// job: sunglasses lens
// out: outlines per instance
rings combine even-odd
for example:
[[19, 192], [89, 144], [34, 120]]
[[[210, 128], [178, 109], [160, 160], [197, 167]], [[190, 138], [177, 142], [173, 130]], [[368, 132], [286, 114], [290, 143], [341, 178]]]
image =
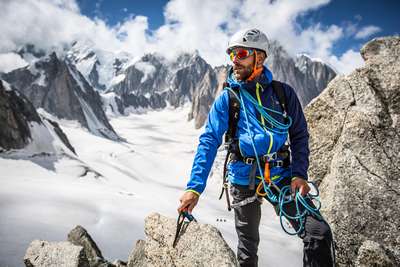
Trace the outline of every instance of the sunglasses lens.
[[229, 57], [230, 55], [230, 60], [233, 61], [235, 56], [234, 52], [232, 52], [234, 51], [230, 52]]
[[241, 49], [237, 51], [237, 56], [239, 59], [243, 59], [249, 56], [249, 51], [244, 49]]
[[232, 50], [229, 55], [231, 60], [232, 62], [236, 56], [239, 59], [244, 59], [248, 57], [252, 54], [252, 50], [248, 49], [235, 49], [237, 50]]

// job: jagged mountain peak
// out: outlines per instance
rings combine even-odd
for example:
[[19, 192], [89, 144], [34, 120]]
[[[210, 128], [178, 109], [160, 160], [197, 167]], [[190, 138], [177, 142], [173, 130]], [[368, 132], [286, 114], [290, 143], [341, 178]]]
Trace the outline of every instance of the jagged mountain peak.
[[2, 75], [3, 78], [23, 93], [32, 103], [37, 108], [42, 108], [51, 114], [63, 119], [76, 120], [84, 127], [94, 134], [116, 140], [119, 139], [112, 127], [109, 123], [103, 110], [100, 96], [90, 85], [76, 67], [67, 58], [59, 57], [55, 51], [40, 59], [28, 66]]
[[200, 55], [198, 51], [196, 49], [196, 51], [189, 53], [191, 52], [184, 52], [178, 55], [175, 61], [172, 62], [172, 65], [173, 69], [177, 70], [183, 68], [185, 68], [194, 64], [197, 64], [204, 65], [208, 64]]
[[98, 61], [98, 59], [97, 55], [94, 50], [94, 43], [93, 43], [89, 41], [76, 41], [74, 42], [73, 42], [69, 50], [66, 52], [66, 56], [71, 59], [74, 59], [75, 61], [90, 60], [94, 61]]
[[114, 78], [130, 65], [133, 59], [133, 56], [126, 52], [118, 51], [108, 51], [97, 48], [93, 42], [86, 40], [80, 40], [73, 43], [65, 53], [69, 61], [73, 63], [82, 74], [92, 87], [99, 91], [103, 91], [113, 86], [115, 82]]
[[333, 66], [319, 58], [312, 57], [309, 55], [305, 53], [299, 53], [301, 54], [297, 54], [295, 60], [296, 67], [297, 67], [301, 70], [303, 70], [309, 67], [315, 67], [315, 66], [328, 68], [331, 72], [333, 72], [337, 73], [336, 69]]
[[314, 59], [304, 54], [302, 56], [292, 57], [278, 41], [272, 39], [270, 46], [270, 51], [265, 64], [269, 67], [273, 74], [273, 78], [286, 83], [293, 87], [295, 90], [303, 107], [304, 107], [326, 87], [329, 81], [333, 79], [336, 75], [335, 70], [325, 63], [320, 60]]

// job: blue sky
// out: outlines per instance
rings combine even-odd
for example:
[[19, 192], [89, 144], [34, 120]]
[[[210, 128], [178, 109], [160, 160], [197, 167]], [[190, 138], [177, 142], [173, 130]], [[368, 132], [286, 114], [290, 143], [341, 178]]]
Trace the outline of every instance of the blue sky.
[[[400, 34], [400, 21], [398, 13], [400, 10], [400, 1], [394, 0], [382, 0], [384, 1], [368, 0], [361, 1], [359, 0], [350, 1], [342, 0], [335, 0], [315, 10], [312, 10], [301, 16], [297, 20], [301, 26], [305, 28], [313, 24], [318, 23], [325, 25], [337, 24], [344, 27], [350, 24], [357, 24], [359, 27], [371, 25], [375, 25], [381, 29], [379, 31], [369, 36], [369, 38], [396, 34]], [[92, 18], [98, 17], [104, 20], [111, 26], [120, 23], [131, 16], [142, 15], [148, 17], [149, 29], [154, 31], [164, 23], [164, 8], [168, 1], [158, 0], [149, 0], [145, 1], [141, 0], [99, 0], [77, 0], [82, 13]], [[350, 35], [343, 38], [333, 46], [333, 54], [339, 55], [345, 52], [349, 49], [359, 50], [366, 40], [355, 39]]]
[[375, 37], [399, 34], [400, 22], [396, 13], [400, 8], [400, 1], [390, 0], [375, 1], [369, 0], [362, 1], [326, 0], [277, 0], [272, 2], [268, 0], [172, 0], [168, 1], [154, 0], [52, 0], [30, 1], [22, 0], [0, 1], [0, 31], [2, 35], [0, 42], [0, 63], [9, 68], [25, 63], [13, 52], [26, 43], [34, 44], [38, 49], [53, 50], [58, 47], [65, 47], [75, 41], [87, 42], [94, 49], [115, 53], [122, 52], [130, 53], [133, 58], [138, 58], [147, 53], [157, 53], [172, 58], [183, 52], [197, 52], [212, 66], [230, 63], [225, 51], [230, 36], [239, 29], [256, 27], [265, 32], [270, 39], [277, 40], [292, 57], [304, 52], [313, 58], [318, 58], [334, 67], [337, 72], [346, 74], [365, 63], [359, 54], [360, 46]]
[[168, 1], [158, 0], [150, 0], [146, 1], [140, 0], [99, 0], [77, 0], [82, 13], [92, 18], [97, 16], [106, 21], [110, 25], [114, 25], [121, 22], [128, 17], [138, 15], [143, 15], [149, 17], [149, 28], [154, 31], [164, 23], [164, 18], [163, 11], [164, 7]]
[[[373, 34], [368, 38], [372, 38], [378, 36], [385, 36], [397, 34], [400, 34], [400, 20], [398, 14], [400, 10], [400, 1], [396, 0], [389, 0], [377, 1], [369, 0], [361, 1], [357, 0], [355, 1], [335, 0], [317, 10], [311, 12], [304, 16], [304, 19], [300, 19], [300, 23], [304, 26], [309, 26], [310, 23], [320, 22], [326, 25], [334, 24], [343, 25], [351, 23], [356, 23], [360, 26], [374, 25], [378, 26], [381, 30], [375, 34]], [[355, 40], [350, 37], [346, 37], [334, 46], [334, 52], [337, 54], [343, 53], [349, 49], [359, 50], [365, 41], [366, 40]]]

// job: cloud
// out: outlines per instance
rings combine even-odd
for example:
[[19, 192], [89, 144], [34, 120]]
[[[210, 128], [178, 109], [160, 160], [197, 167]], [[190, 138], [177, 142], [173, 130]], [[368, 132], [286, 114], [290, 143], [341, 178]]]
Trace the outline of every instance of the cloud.
[[98, 17], [91, 19], [81, 14], [77, 3], [73, 0], [3, 0], [0, 16], [2, 20], [0, 31], [5, 38], [0, 39], [0, 53], [10, 52], [27, 43], [31, 43], [40, 48], [49, 50], [69, 44], [75, 40], [87, 40], [95, 44], [95, 48], [115, 52], [126, 51], [136, 57], [148, 52], [158, 52], [171, 59], [182, 51], [192, 52], [196, 50], [213, 66], [228, 63], [228, 58], [225, 54], [226, 46], [231, 35], [239, 29], [251, 27], [257, 27], [264, 31], [270, 39], [278, 40], [291, 55], [303, 52], [313, 57], [318, 57], [336, 67], [339, 71], [343, 68], [345, 59], [348, 67], [355, 67], [348, 58], [352, 53], [352, 49], [337, 57], [333, 53], [333, 47], [349, 32], [356, 32], [356, 24], [352, 29], [335, 25], [325, 25], [317, 24], [304, 28], [297, 22], [298, 18], [329, 3], [329, 0], [300, 0], [296, 1], [286, 0], [277, 1], [263, 0], [205, 0], [201, 1], [191, 0], [173, 0], [168, 2], [164, 9], [165, 23], [157, 29], [150, 31], [148, 22], [148, 18], [144, 16], [130, 16], [115, 26], [110, 26], [102, 19]]
[[3, 53], [5, 54], [0, 54], [0, 72], [4, 72], [5, 73], [17, 68], [20, 68], [25, 66], [28, 65], [28, 62], [21, 58], [20, 55], [13, 53]]
[[366, 26], [364, 27], [356, 33], [355, 38], [358, 39], [365, 39], [376, 33], [380, 32], [382, 29], [379, 27], [372, 25], [368, 26]]
[[364, 65], [364, 61], [361, 56], [359, 52], [358, 52], [351, 49], [342, 54], [339, 58], [334, 55], [331, 55], [328, 60], [329, 64], [333, 65], [334, 69], [343, 74], [348, 74], [350, 73], [356, 68], [362, 67]]

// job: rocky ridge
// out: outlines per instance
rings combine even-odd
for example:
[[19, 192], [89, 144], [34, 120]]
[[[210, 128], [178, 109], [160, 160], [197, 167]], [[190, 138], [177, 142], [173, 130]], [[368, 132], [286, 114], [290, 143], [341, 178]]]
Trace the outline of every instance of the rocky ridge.
[[[323, 213], [331, 224], [335, 237], [337, 248], [337, 261], [340, 266], [397, 266], [400, 261], [400, 242], [399, 235], [400, 223], [398, 219], [400, 215], [400, 141], [400, 37], [375, 38], [363, 46], [361, 54], [365, 61], [365, 67], [354, 70], [350, 75], [336, 77], [321, 94], [308, 105], [305, 110], [310, 132], [310, 148], [311, 152], [309, 177], [320, 184], [321, 195], [323, 202]], [[373, 250], [373, 255], [367, 252]]]
[[235, 255], [224, 240], [220, 232], [214, 226], [192, 222], [185, 222], [182, 228], [176, 247], [172, 246], [175, 235], [176, 227], [176, 219], [168, 218], [156, 213], [152, 213], [145, 220], [145, 231], [147, 238], [146, 240], [138, 240], [127, 261], [116, 260], [112, 263], [104, 258], [100, 250], [90, 235], [82, 226], [76, 226], [68, 235], [68, 241], [58, 242], [49, 242], [41, 240], [33, 240], [25, 253], [24, 262], [27, 267], [61, 266], [78, 267], [121, 267], [125, 266], [132, 267], [172, 266], [176, 267], [197, 266], [228, 266], [232, 267], [237, 266]]

